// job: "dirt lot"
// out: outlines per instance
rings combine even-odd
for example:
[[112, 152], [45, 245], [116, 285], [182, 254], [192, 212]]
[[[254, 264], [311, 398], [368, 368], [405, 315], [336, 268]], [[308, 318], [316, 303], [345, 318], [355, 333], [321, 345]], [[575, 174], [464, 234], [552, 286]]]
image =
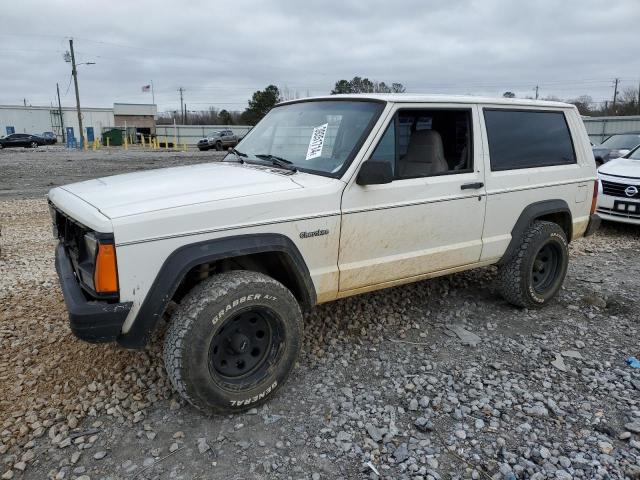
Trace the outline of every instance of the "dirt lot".
[[98, 150], [83, 151], [65, 148], [64, 146], [45, 146], [35, 149], [14, 148], [0, 150], [0, 198], [31, 198], [43, 196], [53, 187], [98, 177], [141, 170], [199, 163], [221, 158], [225, 154], [212, 151], [201, 152], [193, 148], [185, 151], [166, 149], [150, 150], [134, 146], [125, 151], [123, 148], [102, 148]]
[[[285, 388], [268, 405], [243, 415], [207, 418], [179, 400], [172, 390], [162, 367], [160, 331], [147, 350], [133, 353], [111, 345], [89, 345], [75, 339], [69, 332], [64, 304], [53, 269], [53, 242], [43, 193], [53, 184], [119, 172], [209, 160], [212, 153], [64, 152], [0, 151], [0, 223], [2, 227], [0, 278], [0, 479], [205, 479], [333, 479], [337, 478], [442, 479], [454, 478], [537, 479], [640, 479], [640, 371], [624, 363], [629, 356], [640, 357], [640, 255], [640, 228], [606, 224], [596, 236], [572, 243], [569, 275], [558, 299], [541, 311], [521, 311], [510, 306], [494, 292], [494, 269], [488, 268], [347, 299], [320, 307], [306, 316], [304, 347], [300, 362]], [[478, 336], [476, 346], [464, 344], [454, 332], [459, 326]]]

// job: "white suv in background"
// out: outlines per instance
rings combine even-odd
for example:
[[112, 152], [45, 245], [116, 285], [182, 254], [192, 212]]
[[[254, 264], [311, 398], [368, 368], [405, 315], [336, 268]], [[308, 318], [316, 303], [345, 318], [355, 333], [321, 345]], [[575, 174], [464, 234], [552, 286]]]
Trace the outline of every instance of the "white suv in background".
[[640, 146], [624, 157], [609, 161], [598, 169], [598, 173], [601, 194], [598, 199], [597, 212], [605, 220], [634, 224], [640, 225]]
[[339, 298], [493, 264], [499, 265], [498, 284], [505, 299], [518, 307], [539, 308], [551, 300], [562, 286], [569, 259], [567, 242], [595, 231], [599, 219], [594, 213], [597, 190], [595, 162], [584, 126], [575, 106], [562, 103], [509, 99], [416, 95], [337, 95], [282, 103], [271, 110], [221, 162], [133, 173], [59, 187], [49, 191], [51, 211], [59, 240], [55, 259], [74, 334], [92, 342], [115, 341], [128, 348], [143, 348], [170, 304], [174, 306], [164, 345], [165, 364], [174, 387], [193, 405], [212, 413], [241, 411], [267, 401], [281, 387], [293, 367], [302, 343], [303, 310]]

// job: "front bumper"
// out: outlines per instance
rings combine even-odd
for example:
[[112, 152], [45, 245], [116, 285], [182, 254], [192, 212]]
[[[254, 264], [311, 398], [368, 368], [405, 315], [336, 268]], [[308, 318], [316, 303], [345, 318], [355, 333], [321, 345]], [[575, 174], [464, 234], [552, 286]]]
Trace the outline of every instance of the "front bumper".
[[88, 342], [97, 343], [115, 341], [121, 332], [122, 327], [131, 307], [131, 302], [121, 303], [110, 303], [103, 301], [89, 301], [81, 289], [75, 276], [71, 262], [63, 245], [59, 244], [56, 250], [56, 259], [55, 264], [69, 317], [70, 327], [75, 336]]
[[[635, 225], [640, 225], [640, 200], [636, 197], [631, 197], [619, 195], [614, 195], [602, 193], [598, 196], [597, 209], [598, 215], [604, 220], [613, 222], [617, 222]], [[601, 177], [601, 180], [622, 183], [622, 190], [628, 185], [636, 186], [640, 190], [640, 184], [638, 179], [627, 179], [622, 181], [608, 177]]]

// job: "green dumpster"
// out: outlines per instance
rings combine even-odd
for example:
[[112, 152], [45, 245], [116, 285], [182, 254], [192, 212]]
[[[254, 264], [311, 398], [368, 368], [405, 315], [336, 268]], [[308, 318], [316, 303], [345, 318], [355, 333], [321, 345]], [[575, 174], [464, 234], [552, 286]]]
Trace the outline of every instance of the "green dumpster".
[[106, 146], [107, 144], [107, 139], [109, 140], [108, 145], [113, 146], [123, 146], [123, 133], [121, 129], [114, 128], [109, 130], [104, 131], [102, 135], [103, 139], [102, 143]]

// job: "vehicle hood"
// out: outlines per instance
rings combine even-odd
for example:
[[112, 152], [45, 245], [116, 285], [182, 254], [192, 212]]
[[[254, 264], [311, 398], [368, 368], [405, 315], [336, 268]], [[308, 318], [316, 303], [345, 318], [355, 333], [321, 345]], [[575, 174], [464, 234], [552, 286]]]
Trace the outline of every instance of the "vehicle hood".
[[113, 176], [81, 182], [60, 187], [90, 204], [110, 219], [184, 206], [250, 196], [255, 196], [302, 188], [287, 175], [276, 169], [261, 167], [216, 162], [212, 163], [180, 167], [159, 169]]
[[617, 158], [612, 160], [611, 160], [599, 168], [598, 172], [606, 175], [623, 176], [623, 177], [640, 178], [640, 160], [636, 160], [624, 158]]

